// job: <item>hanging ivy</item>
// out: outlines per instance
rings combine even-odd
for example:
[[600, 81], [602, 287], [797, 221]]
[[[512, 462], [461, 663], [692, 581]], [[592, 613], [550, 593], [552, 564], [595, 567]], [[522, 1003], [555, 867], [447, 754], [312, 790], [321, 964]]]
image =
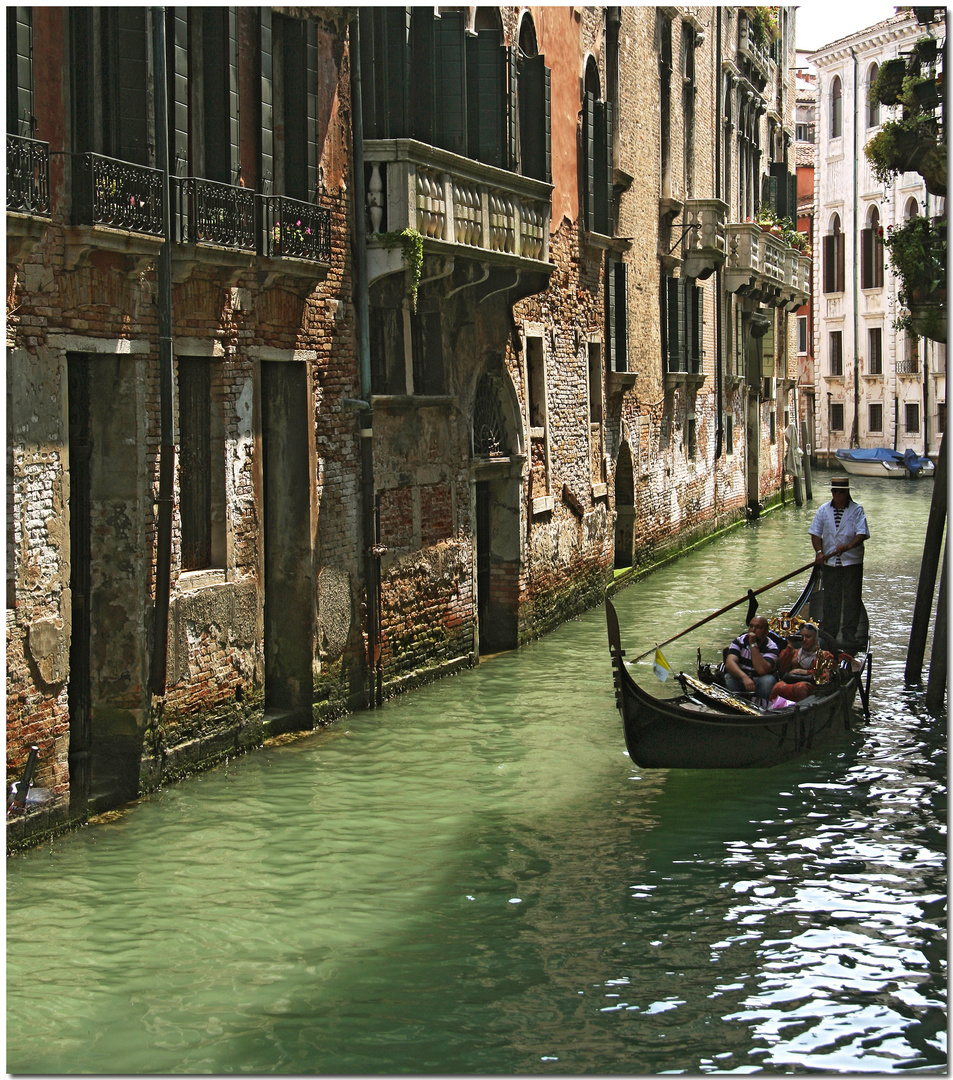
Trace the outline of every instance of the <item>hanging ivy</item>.
[[386, 249], [401, 248], [405, 268], [411, 272], [411, 294], [412, 310], [416, 312], [417, 295], [420, 282], [423, 262], [423, 240], [421, 234], [415, 229], [409, 227], [399, 231], [387, 232], [379, 234], [379, 238]]

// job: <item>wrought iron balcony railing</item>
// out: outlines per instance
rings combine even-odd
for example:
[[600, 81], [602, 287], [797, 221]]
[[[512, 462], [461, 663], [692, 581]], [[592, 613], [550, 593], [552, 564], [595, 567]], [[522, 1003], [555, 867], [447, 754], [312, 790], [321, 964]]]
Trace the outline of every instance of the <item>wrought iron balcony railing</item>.
[[329, 263], [331, 258], [331, 216], [328, 208], [279, 196], [259, 196], [262, 225], [262, 254], [266, 256], [292, 257], [317, 262]]
[[896, 361], [896, 373], [899, 375], [918, 375], [920, 370], [920, 364], [919, 359], [903, 359]]
[[7, 134], [6, 206], [9, 211], [42, 217], [49, 217], [51, 212], [50, 196], [49, 143]]
[[173, 228], [176, 241], [183, 244], [200, 243], [251, 252], [257, 251], [256, 232], [255, 194], [252, 189], [194, 177], [172, 178], [172, 212]]
[[101, 226], [153, 236], [162, 236], [162, 215], [161, 211], [162, 173], [158, 170], [103, 156], [98, 154], [89, 153], [81, 156], [77, 174], [74, 178], [74, 193], [73, 214], [75, 224]]
[[370, 168], [367, 199], [371, 228], [367, 239], [372, 242], [377, 234], [412, 228], [426, 240], [438, 241], [473, 252], [548, 263], [551, 185], [411, 140], [367, 140], [364, 145], [365, 160]]

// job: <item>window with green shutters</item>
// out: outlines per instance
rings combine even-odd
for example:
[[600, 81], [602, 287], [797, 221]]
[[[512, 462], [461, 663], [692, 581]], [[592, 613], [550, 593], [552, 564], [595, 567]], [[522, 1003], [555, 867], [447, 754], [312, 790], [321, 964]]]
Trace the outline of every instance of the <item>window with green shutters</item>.
[[35, 138], [35, 118], [33, 108], [33, 72], [32, 55], [33, 51], [32, 8], [7, 7], [7, 132], [25, 138]]
[[704, 291], [693, 279], [665, 277], [660, 290], [663, 361], [664, 370], [669, 373], [700, 374], [703, 354]]
[[582, 142], [584, 158], [583, 167], [583, 206], [586, 230], [610, 236], [612, 229], [612, 143], [613, 127], [611, 103], [597, 100], [592, 92], [584, 94]]
[[628, 372], [627, 339], [627, 264], [607, 257], [605, 276], [605, 314], [606, 322], [605, 333], [607, 369], [611, 372]]

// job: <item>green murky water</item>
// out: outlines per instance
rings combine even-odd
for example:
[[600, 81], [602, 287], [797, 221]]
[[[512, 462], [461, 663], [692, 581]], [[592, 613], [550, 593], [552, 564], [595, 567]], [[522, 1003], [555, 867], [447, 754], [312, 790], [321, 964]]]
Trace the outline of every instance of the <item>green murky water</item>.
[[[903, 689], [903, 669], [932, 483], [851, 482], [870, 519], [865, 595], [874, 632], [873, 717], [838, 749], [780, 768], [750, 772], [639, 772], [626, 757], [614, 702], [602, 609], [592, 612], [531, 646], [287, 746], [266, 749], [151, 796], [112, 824], [94, 826], [7, 861], [7, 1070], [16, 1073], [460, 1073], [861, 1072], [940, 1068], [945, 1064], [946, 726], [926, 715], [922, 692]], [[828, 488], [824, 473], [815, 476], [815, 503], [769, 515], [620, 593], [617, 604], [628, 656], [812, 557], [806, 527]], [[739, 630], [743, 605], [686, 642], [665, 648], [672, 667], [693, 665], [696, 644], [719, 645]], [[799, 579], [760, 599], [769, 612], [797, 593]]]

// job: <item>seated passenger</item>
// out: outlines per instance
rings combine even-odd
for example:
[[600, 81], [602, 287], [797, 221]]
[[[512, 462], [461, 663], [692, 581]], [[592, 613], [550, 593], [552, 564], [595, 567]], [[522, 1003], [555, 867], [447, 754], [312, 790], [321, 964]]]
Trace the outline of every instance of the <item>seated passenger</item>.
[[725, 658], [726, 686], [733, 693], [747, 692], [756, 694], [758, 698], [767, 699], [776, 680], [774, 672], [778, 662], [778, 645], [769, 635], [767, 620], [761, 616], [755, 616], [750, 621], [748, 631], [735, 639], [729, 647]]
[[831, 653], [820, 650], [817, 626], [806, 622], [801, 629], [801, 648], [787, 647], [781, 652], [777, 668], [780, 679], [770, 693], [770, 699], [776, 708], [801, 701], [815, 692], [817, 685], [824, 685], [830, 682], [834, 659]]

